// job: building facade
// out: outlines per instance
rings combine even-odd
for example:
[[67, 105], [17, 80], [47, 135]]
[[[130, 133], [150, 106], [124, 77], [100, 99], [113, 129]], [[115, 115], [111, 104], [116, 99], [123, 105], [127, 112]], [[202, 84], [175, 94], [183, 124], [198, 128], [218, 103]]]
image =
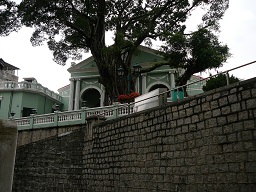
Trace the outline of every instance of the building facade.
[[[63, 98], [64, 107], [63, 109], [68, 111], [77, 110], [81, 109], [83, 100], [85, 101], [88, 107], [104, 107], [104, 102], [105, 90], [103, 85], [98, 82], [99, 74], [93, 57], [89, 57], [89, 58], [77, 64], [72, 64], [68, 71], [71, 73], [70, 84], [58, 90], [60, 94]], [[136, 80], [136, 92], [143, 94], [147, 93], [157, 88], [166, 88], [166, 90], [172, 90], [175, 86], [175, 80], [183, 71], [179, 69], [174, 69], [167, 66], [162, 66], [152, 71], [147, 73], [143, 73], [138, 76]], [[153, 62], [163, 61], [163, 56], [157, 51], [153, 49], [143, 46], [139, 46], [138, 50], [132, 59], [132, 63], [137, 63], [143, 68], [149, 68]], [[191, 85], [187, 90], [189, 95], [194, 95], [202, 92], [202, 84], [198, 83], [197, 85]], [[202, 78], [194, 75], [189, 82], [196, 81]]]
[[[17, 118], [29, 116], [36, 112], [38, 115], [43, 114], [51, 113], [55, 111], [57, 106], [59, 111], [73, 111], [80, 110], [85, 102], [87, 107], [91, 108], [104, 107], [105, 87], [98, 82], [99, 76], [97, 67], [93, 57], [90, 57], [85, 60], [77, 64], [73, 63], [68, 70], [70, 74], [70, 84], [58, 90], [59, 94], [55, 93], [38, 83], [35, 78], [24, 78], [24, 81], [18, 83], [18, 76], [14, 73], [19, 69], [18, 68], [7, 63], [0, 59], [0, 119], [6, 119], [11, 117]], [[158, 88], [165, 88], [166, 90], [172, 90], [175, 86], [175, 79], [184, 72], [179, 69], [174, 69], [166, 65], [147, 73], [141, 73], [136, 79], [135, 91], [142, 95]], [[163, 61], [162, 55], [156, 50], [144, 46], [140, 46], [132, 59], [132, 64], [139, 64], [144, 69], [151, 67], [154, 62]], [[187, 91], [188, 95], [193, 95], [201, 93], [203, 84], [201, 82], [187, 87]], [[202, 78], [194, 75], [189, 82], [199, 81]]]
[[24, 78], [24, 81], [18, 83], [18, 75], [16, 75], [18, 68], [3, 61], [3, 59], [0, 59], [0, 119], [16, 118], [25, 117], [29, 116], [34, 113], [41, 114], [52, 113], [54, 110], [54, 106], [59, 105], [61, 108], [63, 105], [61, 96], [45, 87], [38, 83], [35, 78], [31, 77], [32, 78]]

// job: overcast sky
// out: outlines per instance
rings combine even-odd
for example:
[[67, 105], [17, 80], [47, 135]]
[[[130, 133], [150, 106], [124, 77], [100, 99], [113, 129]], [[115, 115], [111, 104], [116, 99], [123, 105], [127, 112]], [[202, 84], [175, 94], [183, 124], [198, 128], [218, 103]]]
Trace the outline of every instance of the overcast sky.
[[[0, 58], [20, 69], [18, 73], [20, 82], [26, 77], [34, 77], [44, 86], [56, 92], [58, 88], [62, 87], [69, 84], [70, 75], [66, 70], [71, 66], [69, 61], [66, 66], [61, 66], [55, 63], [52, 59], [52, 53], [48, 50], [47, 46], [36, 47], [32, 47], [30, 41], [30, 37], [32, 33], [32, 29], [24, 28], [17, 33], [13, 33], [7, 37], [0, 37]], [[256, 43], [256, 0], [230, 0], [230, 7], [226, 12], [224, 18], [221, 22], [221, 27], [220, 40], [229, 46], [232, 56], [220, 71], [222, 71], [233, 68], [252, 61], [256, 60], [256, 55], [255, 51]], [[236, 76], [243, 79], [251, 78], [256, 76], [256, 63], [250, 66], [231, 72]], [[84, 58], [88, 57], [87, 53]]]

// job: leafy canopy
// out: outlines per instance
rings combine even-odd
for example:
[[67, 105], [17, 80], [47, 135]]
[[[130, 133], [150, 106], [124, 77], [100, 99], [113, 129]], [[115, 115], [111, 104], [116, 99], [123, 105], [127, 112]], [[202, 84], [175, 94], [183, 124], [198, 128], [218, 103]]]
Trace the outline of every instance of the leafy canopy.
[[205, 71], [206, 69], [210, 69], [217, 68], [222, 66], [223, 62], [225, 62], [230, 55], [227, 45], [222, 45], [219, 41], [216, 35], [212, 32], [205, 28], [201, 28], [195, 32], [190, 35], [187, 35], [183, 33], [178, 33], [174, 35], [169, 37], [168, 41], [166, 46], [162, 46], [165, 53], [165, 58], [169, 61], [171, 66], [179, 68], [183, 68], [187, 71], [178, 79], [178, 85], [184, 85], [190, 78], [194, 73]]
[[102, 44], [101, 48], [105, 48], [105, 32], [109, 30], [116, 32], [114, 38], [116, 49], [135, 48], [143, 42], [150, 44], [152, 39], [157, 40], [164, 40], [169, 36], [175, 35], [178, 32], [183, 32], [185, 26], [185, 22], [187, 18], [194, 9], [198, 7], [203, 7], [208, 10], [202, 18], [202, 26], [218, 26], [218, 22], [222, 17], [228, 6], [228, 0], [144, 0], [133, 0], [129, 1], [125, 0], [57, 0], [53, 1], [43, 0], [23, 0], [18, 7], [19, 13], [19, 17], [23, 25], [35, 28], [31, 41], [33, 45], [40, 45], [46, 40], [51, 51], [53, 51], [55, 60], [60, 64], [64, 64], [69, 57], [76, 59], [80, 59], [82, 51], [88, 51], [92, 49], [92, 44], [97, 43]]
[[[202, 22], [194, 25], [200, 25], [200, 29], [204, 29], [217, 30], [219, 26], [218, 22], [223, 16], [229, 4], [229, 0], [120, 0], [22, 0], [18, 6], [6, 0], [0, 0], [5, 3], [5, 8], [0, 13], [5, 28], [1, 29], [0, 35], [9, 34], [10, 32], [19, 28], [21, 24], [35, 29], [31, 39], [33, 45], [41, 45], [46, 41], [49, 48], [53, 53], [54, 59], [57, 63], [64, 65], [68, 58], [76, 59], [80, 59], [83, 52], [91, 51], [99, 71], [100, 77], [100, 81], [104, 86], [108, 95], [113, 99], [117, 95], [124, 92], [126, 82], [118, 82], [116, 78], [116, 66], [123, 66], [126, 75], [131, 72], [131, 67], [132, 57], [140, 44], [144, 43], [151, 46], [152, 40], [156, 40], [171, 47], [165, 51], [170, 55], [167, 62], [175, 67], [177, 65], [185, 67], [196, 63], [204, 65], [196, 69], [205, 69], [205, 64], [204, 60], [210, 53], [204, 53], [203, 45], [204, 39], [198, 39], [204, 31], [200, 30], [194, 33], [190, 39], [184, 36], [187, 18], [198, 8], [202, 8], [206, 11], [202, 18]], [[114, 34], [114, 44], [111, 46], [107, 46], [105, 40], [105, 33], [111, 30]], [[213, 68], [216, 64], [215, 61], [222, 60], [212, 58]], [[207, 48], [214, 54], [214, 50]], [[203, 46], [197, 48], [198, 44]], [[6, 6], [12, 7], [7, 9]]]
[[[218, 74], [220, 75], [211, 78], [205, 83], [207, 84], [203, 86], [203, 91], [209, 91], [217, 88], [222, 87], [227, 85], [227, 76], [224, 74]], [[239, 79], [235, 77], [232, 74], [229, 78], [229, 82], [230, 84], [234, 83], [239, 82]]]
[[7, 0], [0, 0], [0, 35], [6, 36], [10, 34], [10, 33], [19, 29], [20, 27], [20, 23], [18, 18], [17, 20], [17, 8], [15, 3], [11, 1]]

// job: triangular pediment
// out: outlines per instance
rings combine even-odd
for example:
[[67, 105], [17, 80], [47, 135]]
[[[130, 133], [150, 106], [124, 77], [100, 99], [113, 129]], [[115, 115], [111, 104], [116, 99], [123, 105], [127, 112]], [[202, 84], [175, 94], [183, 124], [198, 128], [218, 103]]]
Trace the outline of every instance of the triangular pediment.
[[[151, 48], [140, 45], [135, 53], [133, 57], [133, 62], [141, 64], [143, 66], [145, 66], [151, 63], [161, 60], [163, 60], [163, 56], [162, 55], [161, 56], [159, 51]], [[68, 70], [70, 73], [81, 72], [97, 72], [98, 70], [95, 62], [93, 56], [90, 57], [70, 67]]]

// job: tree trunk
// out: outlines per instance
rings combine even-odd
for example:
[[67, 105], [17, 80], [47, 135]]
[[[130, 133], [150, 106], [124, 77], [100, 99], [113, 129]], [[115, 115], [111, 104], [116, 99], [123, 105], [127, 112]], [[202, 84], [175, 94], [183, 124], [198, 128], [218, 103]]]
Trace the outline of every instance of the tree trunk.
[[[96, 43], [95, 47], [91, 49], [92, 54], [97, 65], [100, 77], [99, 81], [105, 88], [105, 98], [104, 105], [109, 105], [116, 101], [117, 101], [117, 97], [121, 94], [129, 94], [127, 90], [128, 90], [128, 84], [130, 85], [130, 89], [131, 91], [135, 91], [135, 86], [134, 79], [130, 77], [130, 81], [128, 81], [128, 74], [131, 73], [127, 70], [129, 70], [128, 64], [121, 60], [120, 61], [119, 55], [121, 55], [121, 53], [117, 54], [111, 54], [109, 50], [105, 51], [109, 48], [107, 48], [106, 47], [104, 51], [100, 51], [104, 49], [100, 48], [94, 48], [99, 46]], [[117, 69], [120, 67], [119, 63], [122, 63], [122, 66], [125, 66], [124, 70], [124, 74], [125, 73], [123, 77], [118, 77], [117, 73]]]
[[189, 80], [194, 73], [192, 67], [188, 67], [185, 71], [183, 75], [179, 77], [176, 81], [176, 85], [177, 87], [182, 86], [184, 86], [183, 88], [184, 92], [184, 96], [187, 97], [188, 95], [187, 91], [187, 87], [185, 86], [183, 85], [186, 85], [188, 80]]

